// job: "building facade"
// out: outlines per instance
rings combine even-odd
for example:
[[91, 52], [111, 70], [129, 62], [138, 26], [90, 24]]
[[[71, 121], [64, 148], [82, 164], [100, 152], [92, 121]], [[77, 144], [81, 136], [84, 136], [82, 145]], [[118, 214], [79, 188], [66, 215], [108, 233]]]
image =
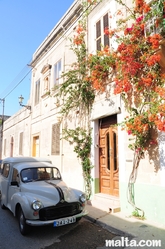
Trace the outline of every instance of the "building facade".
[[10, 118], [10, 116], [4, 115], [0, 115], [0, 159], [2, 159], [2, 148], [3, 134], [3, 125], [5, 121], [9, 118]]
[[[77, 155], [73, 151], [73, 146], [69, 144], [66, 140], [62, 139], [62, 131], [65, 124], [65, 120], [61, 119], [60, 111], [60, 100], [56, 96], [56, 86], [63, 83], [60, 77], [62, 71], [65, 72], [69, 70], [70, 66], [76, 59], [74, 54], [70, 47], [69, 37], [73, 37], [75, 28], [81, 19], [82, 9], [81, 1], [75, 1], [72, 5], [39, 47], [33, 55], [32, 63], [31, 92], [28, 106], [31, 106], [31, 110], [24, 107], [17, 113], [4, 122], [4, 128], [2, 157], [15, 156], [38, 156], [50, 158], [55, 165], [60, 169], [64, 179], [70, 186], [84, 190], [84, 183], [81, 162], [77, 159]], [[96, 206], [111, 211], [116, 211], [120, 209], [124, 212], [129, 214], [132, 212], [132, 208], [127, 199], [127, 189], [129, 177], [132, 170], [133, 158], [133, 153], [128, 147], [128, 135], [117, 126], [110, 126], [123, 122], [125, 115], [125, 110], [119, 95], [108, 94], [101, 94], [96, 96], [91, 115], [92, 138], [91, 159], [93, 165], [92, 174], [93, 179], [91, 203]], [[165, 225], [165, 219], [162, 207], [164, 203], [165, 192], [164, 183], [164, 157], [162, 156], [164, 152], [164, 135], [160, 133], [160, 141], [159, 148], [154, 148], [154, 154], [151, 152], [146, 158], [142, 160], [139, 167], [137, 180], [135, 186], [136, 200], [137, 206], [141, 207], [145, 212], [146, 218], [159, 222]], [[115, 14], [118, 7], [115, 0], [104, 0], [96, 5], [88, 17], [88, 26], [87, 45], [89, 53], [94, 53], [102, 48], [98, 46], [101, 44], [116, 47], [115, 39], [104, 39], [104, 27], [108, 25], [110, 15], [114, 16], [111, 22], [111, 27], [115, 27], [117, 18]], [[74, 127], [76, 120], [76, 113], [75, 118], [70, 123], [70, 127]]]

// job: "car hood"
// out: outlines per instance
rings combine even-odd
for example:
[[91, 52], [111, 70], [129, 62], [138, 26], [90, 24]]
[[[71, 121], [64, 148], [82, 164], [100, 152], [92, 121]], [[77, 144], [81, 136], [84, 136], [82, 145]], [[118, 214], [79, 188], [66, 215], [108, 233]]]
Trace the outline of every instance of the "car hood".
[[49, 199], [55, 203], [55, 204], [61, 201], [71, 202], [78, 201], [78, 197], [74, 191], [74, 190], [68, 187], [67, 186], [63, 181], [54, 180], [50, 180], [48, 181], [40, 181], [34, 182], [24, 183], [21, 188], [21, 192], [26, 192], [34, 195], [38, 196], [40, 196], [40, 200], [43, 197]]

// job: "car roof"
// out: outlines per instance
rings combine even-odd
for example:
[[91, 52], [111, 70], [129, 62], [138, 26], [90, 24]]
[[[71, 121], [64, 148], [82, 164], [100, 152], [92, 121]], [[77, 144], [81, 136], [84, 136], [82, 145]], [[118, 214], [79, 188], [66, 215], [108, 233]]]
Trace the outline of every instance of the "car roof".
[[31, 168], [44, 167], [53, 167], [51, 168], [56, 167], [50, 163], [46, 162], [20, 162], [16, 164], [12, 167], [17, 168], [18, 171], [20, 171], [27, 168]]
[[51, 163], [51, 160], [47, 158], [31, 157], [10, 157], [3, 159], [3, 163], [12, 163], [16, 164], [14, 163], [29, 162], [47, 162]]

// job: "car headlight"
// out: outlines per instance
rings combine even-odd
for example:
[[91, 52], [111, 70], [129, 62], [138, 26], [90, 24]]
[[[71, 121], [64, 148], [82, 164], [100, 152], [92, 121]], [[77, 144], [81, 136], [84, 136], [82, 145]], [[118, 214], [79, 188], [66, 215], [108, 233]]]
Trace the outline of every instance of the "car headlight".
[[81, 203], [85, 203], [86, 199], [86, 198], [85, 194], [81, 194], [79, 198], [79, 199]]
[[42, 204], [40, 201], [34, 201], [32, 204], [32, 206], [33, 210], [37, 211], [41, 208]]

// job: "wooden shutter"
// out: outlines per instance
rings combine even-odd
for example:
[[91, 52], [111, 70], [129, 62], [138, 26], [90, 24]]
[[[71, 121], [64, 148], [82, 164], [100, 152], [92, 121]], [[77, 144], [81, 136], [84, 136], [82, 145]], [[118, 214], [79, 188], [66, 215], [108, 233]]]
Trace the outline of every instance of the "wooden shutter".
[[53, 124], [52, 127], [52, 141], [51, 154], [54, 155], [59, 155], [60, 153], [60, 123], [55, 123], [57, 124]]
[[23, 132], [20, 133], [19, 142], [19, 155], [23, 155]]
[[101, 21], [99, 20], [96, 24], [96, 50], [101, 51]]
[[38, 80], [35, 85], [35, 104], [36, 106], [39, 102], [40, 94], [40, 80]]
[[[107, 27], [109, 30], [109, 21], [108, 12], [105, 16], [104, 14], [103, 21], [103, 32]], [[104, 34], [104, 46], [109, 46], [109, 36]]]

